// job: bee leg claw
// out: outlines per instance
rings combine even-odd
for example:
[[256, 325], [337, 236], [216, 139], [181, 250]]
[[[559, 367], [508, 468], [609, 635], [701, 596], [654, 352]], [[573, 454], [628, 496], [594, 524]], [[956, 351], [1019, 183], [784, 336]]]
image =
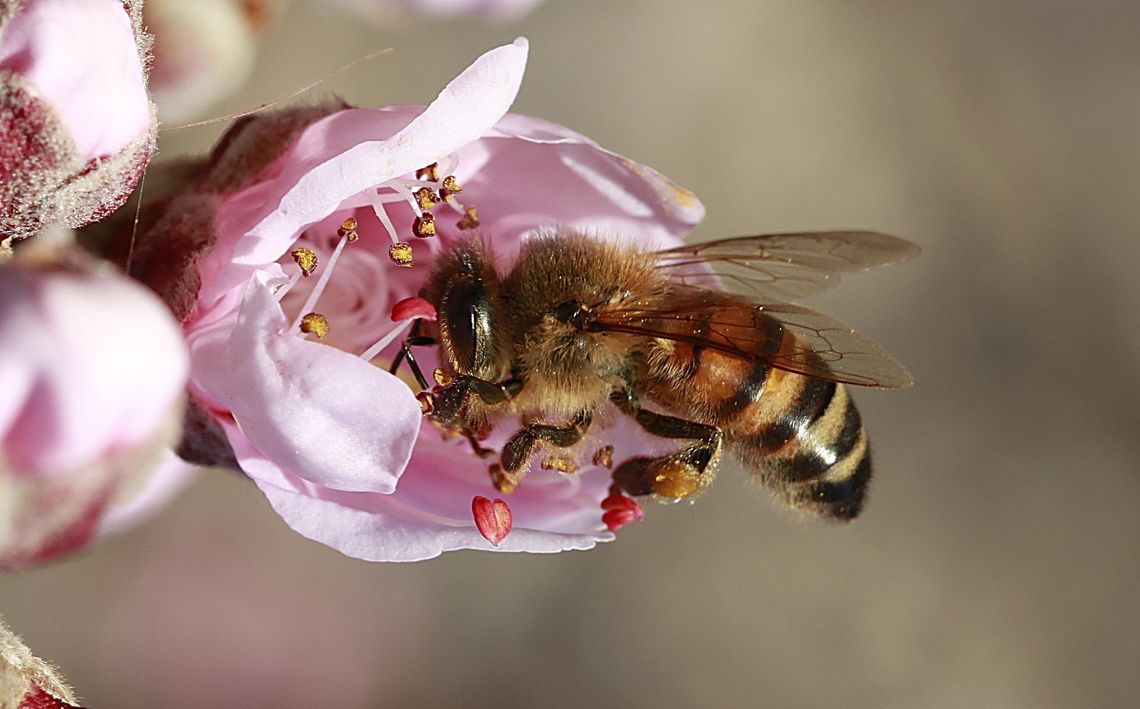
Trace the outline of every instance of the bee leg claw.
[[514, 477], [516, 481], [521, 478], [532, 457], [543, 443], [548, 443], [557, 447], [566, 448], [574, 445], [584, 436], [592, 421], [592, 413], [586, 412], [580, 414], [567, 426], [554, 426], [546, 424], [530, 423], [513, 435], [502, 449], [501, 462], [502, 474]]

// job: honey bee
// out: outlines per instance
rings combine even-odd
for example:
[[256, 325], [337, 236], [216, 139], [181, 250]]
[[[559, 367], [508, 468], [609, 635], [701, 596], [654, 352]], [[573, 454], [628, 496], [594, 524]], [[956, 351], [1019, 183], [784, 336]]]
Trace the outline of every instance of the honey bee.
[[712, 482], [719, 457], [725, 448], [785, 503], [827, 518], [852, 519], [860, 512], [871, 474], [870, 450], [861, 418], [844, 385], [902, 389], [913, 382], [903, 366], [867, 339], [819, 312], [790, 302], [835, 286], [840, 275], [910, 258], [920, 251], [914, 243], [863, 230], [737, 237], [648, 253], [582, 234], [558, 231], [527, 240], [509, 273], [499, 274], [479, 238], [464, 243], [438, 262], [420, 294], [437, 308], [437, 323], [418, 322], [392, 369], [406, 357], [423, 389], [429, 388], [413, 357], [411, 346], [438, 345], [441, 365], [433, 392], [422, 394], [434, 421], [466, 435], [479, 454], [490, 454], [478, 442], [503, 415], [520, 415], [524, 424], [501, 448], [498, 464], [490, 466], [493, 484], [502, 492], [513, 491], [541, 447], [567, 448], [582, 440], [601, 407], [610, 402], [652, 435], [688, 442], [673, 453], [622, 460], [613, 471], [614, 485], [627, 495], [652, 495], [669, 500], [692, 499]]

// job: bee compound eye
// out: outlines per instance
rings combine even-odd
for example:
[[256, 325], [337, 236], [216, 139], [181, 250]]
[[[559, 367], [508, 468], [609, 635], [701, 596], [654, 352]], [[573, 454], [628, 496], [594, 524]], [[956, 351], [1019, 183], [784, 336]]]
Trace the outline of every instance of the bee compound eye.
[[444, 326], [456, 370], [462, 373], [481, 374], [484, 368], [489, 366], [492, 321], [491, 306], [486, 288], [479, 279], [462, 279], [454, 285], [448, 293], [444, 303]]

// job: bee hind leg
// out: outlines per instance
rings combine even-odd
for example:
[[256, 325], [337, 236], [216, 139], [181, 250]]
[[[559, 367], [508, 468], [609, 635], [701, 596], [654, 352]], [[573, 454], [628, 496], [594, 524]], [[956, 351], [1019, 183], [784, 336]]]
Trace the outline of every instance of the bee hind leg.
[[617, 392], [611, 398], [623, 412], [631, 416], [649, 433], [660, 437], [697, 439], [699, 442], [672, 454], [655, 457], [634, 457], [623, 462], [613, 473], [614, 483], [628, 495], [655, 495], [666, 500], [679, 500], [694, 497], [705, 489], [715, 477], [715, 467], [723, 446], [724, 435], [718, 427], [691, 421], [642, 409], [630, 392]]
[[570, 447], [580, 441], [587, 431], [592, 421], [592, 412], [583, 412], [567, 425], [559, 426], [537, 423], [530, 423], [514, 434], [503, 447], [499, 466], [492, 466], [492, 480], [498, 490], [508, 492], [518, 485], [531, 459], [543, 443], [562, 448]]

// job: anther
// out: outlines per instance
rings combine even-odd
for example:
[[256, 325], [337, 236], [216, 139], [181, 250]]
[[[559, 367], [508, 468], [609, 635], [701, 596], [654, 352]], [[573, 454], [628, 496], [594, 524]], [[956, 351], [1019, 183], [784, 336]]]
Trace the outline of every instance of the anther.
[[467, 207], [465, 211], [465, 215], [458, 221], [457, 225], [459, 229], [463, 230], [476, 229], [480, 224], [475, 207]]
[[642, 520], [644, 516], [644, 510], [636, 501], [622, 493], [618, 487], [615, 485], [610, 487], [610, 495], [601, 502], [601, 506], [604, 511], [602, 521], [610, 531], [617, 531], [624, 526], [633, 522]]
[[480, 534], [496, 547], [509, 533], [512, 527], [512, 514], [510, 508], [504, 500], [497, 498], [493, 500], [480, 496], [475, 496], [472, 501], [472, 512], [475, 524]]
[[517, 482], [509, 478], [499, 464], [492, 464], [489, 468], [489, 472], [492, 484], [496, 490], [502, 493], [507, 494], [513, 493], [517, 488]]
[[329, 332], [329, 324], [326, 318], [321, 313], [311, 312], [302, 317], [299, 326], [300, 331], [307, 334], [315, 334], [319, 339], [323, 339]]
[[445, 201], [450, 201], [453, 196], [454, 195], [462, 192], [462, 187], [458, 184], [454, 175], [449, 175], [444, 178], [439, 195]]
[[311, 273], [315, 271], [318, 265], [318, 258], [316, 253], [312, 249], [300, 247], [292, 250], [290, 254], [301, 270], [303, 276], [308, 277]]
[[607, 445], [598, 449], [593, 455], [592, 461], [594, 465], [603, 467], [607, 469], [612, 468], [614, 447], [613, 445]]
[[426, 212], [436, 206], [439, 202], [439, 197], [430, 189], [426, 187], [422, 187], [414, 192], [414, 196], [421, 210]]
[[337, 230], [337, 234], [342, 237], [347, 235], [350, 232], [357, 230], [358, 223], [355, 217], [348, 217]]
[[431, 413], [434, 408], [434, 399], [431, 393], [427, 391], [420, 391], [415, 394], [415, 396], [420, 405], [422, 414], [427, 415]]
[[406, 267], [411, 267], [413, 260], [413, 251], [411, 245], [405, 242], [399, 242], [392, 244], [389, 250], [389, 257], [397, 266]]
[[433, 163], [425, 167], [418, 169], [415, 174], [417, 179], [423, 179], [425, 178], [433, 182], [438, 182], [439, 178], [438, 163]]
[[542, 461], [541, 466], [543, 470], [554, 470], [564, 473], [576, 473], [579, 469], [579, 465], [573, 458], [555, 455], [549, 455]]
[[439, 386], [446, 386], [453, 382], [453, 377], [440, 368], [436, 368], [433, 372], [433, 378]]
[[412, 231], [415, 236], [421, 238], [436, 236], [437, 232], [436, 229], [435, 218], [433, 214], [425, 211], [422, 215], [415, 218], [412, 227]]

